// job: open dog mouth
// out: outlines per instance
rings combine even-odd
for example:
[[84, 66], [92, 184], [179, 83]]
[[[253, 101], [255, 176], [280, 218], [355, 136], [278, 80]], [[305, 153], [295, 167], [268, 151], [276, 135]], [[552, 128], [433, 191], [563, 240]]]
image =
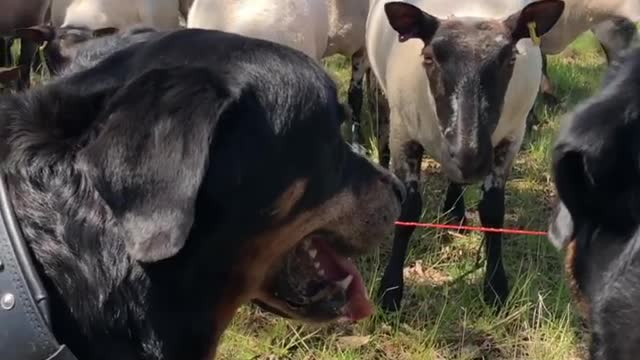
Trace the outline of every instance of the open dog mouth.
[[308, 321], [321, 322], [339, 319], [347, 319], [355, 321], [368, 317], [373, 313], [374, 307], [368, 296], [364, 281], [355, 264], [349, 256], [362, 252], [350, 247], [348, 241], [331, 232], [317, 231], [306, 237], [291, 251], [287, 254], [280, 268], [276, 270], [260, 298], [254, 299], [254, 303], [269, 311], [285, 317], [297, 318]]

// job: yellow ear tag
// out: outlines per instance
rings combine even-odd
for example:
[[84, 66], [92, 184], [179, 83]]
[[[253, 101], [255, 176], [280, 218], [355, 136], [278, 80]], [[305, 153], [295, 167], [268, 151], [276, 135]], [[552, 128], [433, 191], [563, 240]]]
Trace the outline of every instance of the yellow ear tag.
[[537, 34], [536, 28], [537, 24], [534, 22], [529, 22], [527, 25], [529, 30], [529, 34], [531, 39], [536, 46], [539, 46], [540, 44], [540, 38]]

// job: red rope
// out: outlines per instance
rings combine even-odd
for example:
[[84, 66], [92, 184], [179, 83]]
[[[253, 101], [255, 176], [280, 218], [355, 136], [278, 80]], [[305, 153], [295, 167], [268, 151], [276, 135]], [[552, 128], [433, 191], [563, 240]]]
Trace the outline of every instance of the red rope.
[[452, 225], [438, 224], [428, 223], [406, 222], [397, 221], [395, 224], [399, 226], [411, 226], [427, 228], [451, 229], [456, 230], [464, 230], [486, 232], [502, 233], [511, 234], [527, 235], [538, 236], [546, 236], [548, 232], [542, 231], [535, 231], [525, 230], [511, 229], [497, 228], [477, 227], [472, 226]]

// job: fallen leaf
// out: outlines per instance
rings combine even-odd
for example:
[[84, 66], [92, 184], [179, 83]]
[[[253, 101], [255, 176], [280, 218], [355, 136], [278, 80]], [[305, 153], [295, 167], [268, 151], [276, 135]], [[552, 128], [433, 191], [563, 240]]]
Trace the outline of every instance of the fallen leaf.
[[355, 349], [361, 347], [365, 345], [370, 342], [371, 336], [342, 336], [337, 339], [338, 346], [345, 348]]

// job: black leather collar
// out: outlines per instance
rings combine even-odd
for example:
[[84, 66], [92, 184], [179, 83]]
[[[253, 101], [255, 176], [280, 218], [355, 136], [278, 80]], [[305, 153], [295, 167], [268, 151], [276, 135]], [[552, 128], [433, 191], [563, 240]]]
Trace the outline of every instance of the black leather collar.
[[49, 303], [46, 291], [33, 264], [28, 247], [23, 238], [12, 208], [5, 181], [4, 176], [0, 173], [0, 359], [5, 360], [77, 360], [67, 347], [58, 343], [50, 329]]

